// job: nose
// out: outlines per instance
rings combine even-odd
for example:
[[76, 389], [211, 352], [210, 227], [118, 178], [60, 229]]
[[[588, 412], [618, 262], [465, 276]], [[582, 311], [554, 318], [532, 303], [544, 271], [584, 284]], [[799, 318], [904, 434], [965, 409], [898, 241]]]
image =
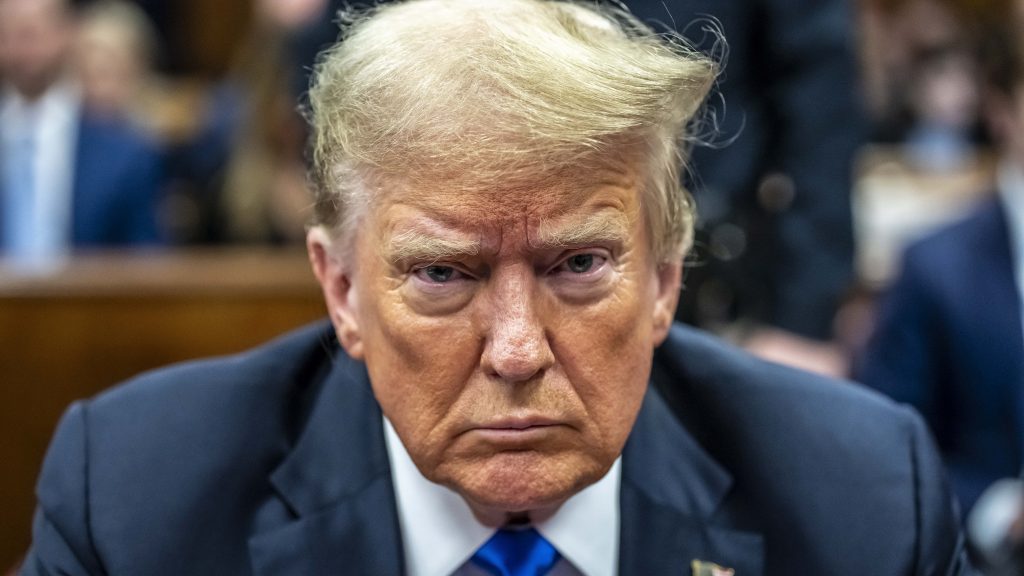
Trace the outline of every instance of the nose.
[[487, 339], [482, 358], [482, 366], [486, 373], [503, 381], [513, 383], [530, 381], [554, 363], [554, 356], [550, 346], [544, 320], [541, 316], [533, 283], [528, 275], [533, 271], [524, 271], [492, 276], [492, 290], [487, 313], [489, 321]]

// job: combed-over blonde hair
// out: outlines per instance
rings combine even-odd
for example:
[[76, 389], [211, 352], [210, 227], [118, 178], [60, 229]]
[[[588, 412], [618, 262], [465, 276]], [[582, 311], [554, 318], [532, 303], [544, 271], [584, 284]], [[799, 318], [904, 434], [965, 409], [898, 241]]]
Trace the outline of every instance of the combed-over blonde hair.
[[316, 191], [315, 221], [347, 243], [378, 182], [404, 181], [472, 191], [527, 185], [639, 149], [645, 167], [643, 201], [654, 254], [662, 263], [683, 257], [692, 242], [693, 202], [679, 181], [687, 147], [685, 131], [714, 81], [716, 64], [675, 38], [658, 35], [623, 10], [597, 5], [537, 0], [410, 0], [342, 16], [346, 25], [341, 42], [321, 57], [310, 92], [314, 183]]

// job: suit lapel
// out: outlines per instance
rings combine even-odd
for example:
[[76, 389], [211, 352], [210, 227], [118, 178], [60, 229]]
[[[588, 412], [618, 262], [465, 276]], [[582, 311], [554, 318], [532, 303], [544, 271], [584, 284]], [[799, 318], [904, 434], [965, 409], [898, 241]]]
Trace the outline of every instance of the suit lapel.
[[400, 574], [404, 572], [397, 512], [383, 433], [380, 409], [372, 395], [364, 366], [339, 352], [310, 413], [309, 421], [290, 454], [271, 476], [271, 483], [294, 518], [265, 528], [248, 541], [254, 574]]
[[728, 525], [713, 525], [712, 519], [732, 486], [731, 476], [709, 456], [681, 425], [653, 387], [648, 392], [634, 429], [623, 453], [623, 477], [620, 498], [621, 520], [619, 573], [625, 575], [689, 574], [692, 561], [710, 562], [733, 569], [743, 576], [762, 574], [763, 548], [761, 535], [731, 529]]
[[[380, 411], [372, 393], [364, 366], [338, 352], [310, 411], [308, 422], [288, 456], [270, 477], [287, 518], [265, 524], [248, 540], [253, 572], [258, 575], [317, 574], [404, 574], [400, 530]], [[737, 574], [752, 576], [762, 573], [762, 540], [760, 535], [733, 530], [725, 523], [713, 521], [732, 485], [732, 477], [708, 455], [678, 421], [656, 391], [649, 390], [623, 455], [623, 475], [620, 496], [621, 523], [619, 573], [625, 575], [689, 574], [694, 559], [735, 569]]]

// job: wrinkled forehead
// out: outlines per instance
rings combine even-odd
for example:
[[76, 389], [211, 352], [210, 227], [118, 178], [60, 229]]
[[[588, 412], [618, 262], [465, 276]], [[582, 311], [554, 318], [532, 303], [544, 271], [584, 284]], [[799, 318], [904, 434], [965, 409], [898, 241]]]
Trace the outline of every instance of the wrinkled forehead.
[[496, 223], [526, 221], [538, 222], [558, 218], [583, 205], [598, 203], [615, 204], [624, 212], [630, 212], [641, 203], [642, 172], [640, 163], [634, 154], [623, 153], [593, 158], [546, 172], [541, 171], [534, 175], [511, 174], [506, 179], [490, 177], [475, 179], [471, 175], [444, 179], [419, 178], [414, 175], [385, 175], [373, 178], [368, 201], [369, 213], [378, 213], [393, 205], [413, 206], [425, 212], [453, 219], [466, 226], [485, 226]]

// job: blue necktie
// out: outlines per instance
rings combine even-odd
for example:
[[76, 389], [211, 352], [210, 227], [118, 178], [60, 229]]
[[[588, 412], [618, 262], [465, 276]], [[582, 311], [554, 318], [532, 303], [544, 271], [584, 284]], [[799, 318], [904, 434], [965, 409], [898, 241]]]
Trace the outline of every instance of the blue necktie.
[[471, 561], [494, 576], [543, 576], [556, 564], [560, 556], [556, 549], [533, 528], [522, 530], [501, 529], [476, 552]]

